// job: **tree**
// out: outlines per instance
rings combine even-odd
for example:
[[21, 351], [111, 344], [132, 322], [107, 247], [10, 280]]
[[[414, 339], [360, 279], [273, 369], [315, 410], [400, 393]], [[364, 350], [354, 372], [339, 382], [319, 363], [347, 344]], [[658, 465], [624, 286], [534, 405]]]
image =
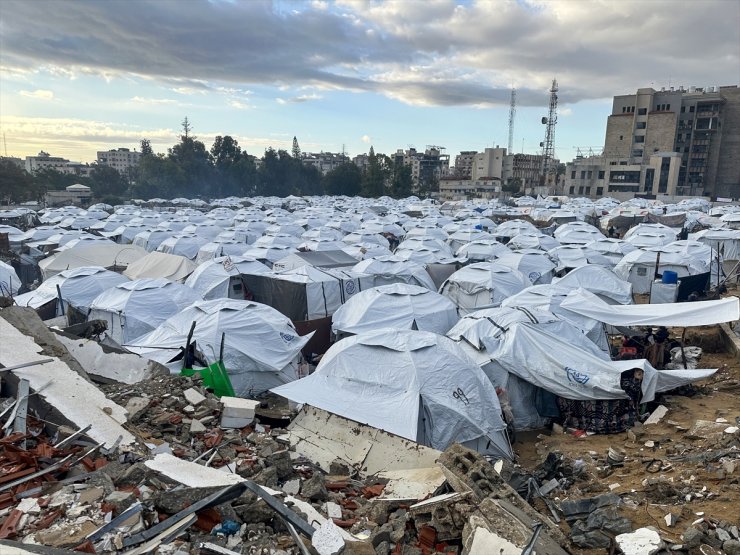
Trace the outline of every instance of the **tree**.
[[292, 150], [292, 157], [295, 159], [300, 159], [301, 157], [301, 152], [296, 136], [293, 137]]
[[12, 161], [7, 159], [0, 159], [0, 202], [10, 204], [18, 203], [30, 200], [38, 200], [43, 191], [37, 187], [32, 176], [28, 174], [25, 170]]
[[154, 153], [149, 140], [147, 139], [142, 139], [140, 142], [140, 150], [142, 155], [145, 156], [150, 156], [154, 154]]
[[506, 183], [502, 187], [502, 191], [512, 194], [512, 195], [518, 193], [521, 189], [522, 183], [522, 179], [518, 177], [514, 177], [508, 179]]
[[168, 157], [179, 169], [173, 177], [177, 177], [177, 181], [172, 184], [176, 190], [178, 195], [189, 196], [210, 196], [212, 192], [214, 173], [209, 154], [204, 144], [191, 134], [192, 128], [187, 116], [182, 123], [183, 133], [180, 138], [180, 142], [168, 150]]
[[393, 166], [393, 175], [391, 185], [391, 195], [395, 198], [404, 198], [411, 195], [413, 186], [413, 181], [411, 167], [405, 164], [400, 160], [397, 160]]
[[99, 165], [91, 172], [89, 185], [97, 198], [104, 195], [124, 196], [127, 191], [129, 186], [126, 178], [119, 173], [116, 169], [109, 166]]
[[373, 146], [371, 146], [368, 157], [368, 164], [363, 175], [361, 190], [361, 194], [366, 197], [378, 197], [384, 195], [385, 185], [385, 180], [386, 176], [380, 160], [375, 154]]
[[346, 162], [329, 171], [323, 178], [323, 184], [325, 192], [330, 195], [338, 195], [355, 196], [360, 193], [363, 177], [362, 172], [356, 164], [350, 162]]
[[89, 186], [89, 179], [76, 174], [60, 172], [51, 168], [45, 168], [36, 171], [33, 175], [33, 180], [35, 185], [40, 191], [55, 190], [64, 190], [67, 186], [79, 183]]

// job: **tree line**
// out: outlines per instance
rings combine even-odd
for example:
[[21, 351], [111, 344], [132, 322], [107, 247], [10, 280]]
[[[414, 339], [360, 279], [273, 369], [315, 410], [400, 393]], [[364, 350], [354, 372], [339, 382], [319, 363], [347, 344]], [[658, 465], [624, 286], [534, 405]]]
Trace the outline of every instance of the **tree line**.
[[[348, 160], [324, 175], [314, 166], [303, 163], [299, 146], [295, 137], [291, 151], [269, 148], [259, 160], [240, 147], [237, 140], [228, 135], [216, 137], [210, 149], [192, 133], [190, 124], [186, 117], [179, 141], [164, 153], [155, 153], [147, 139], [140, 141], [141, 155], [139, 165], [124, 176], [109, 166], [96, 166], [88, 177], [63, 173], [50, 169], [41, 170], [31, 175], [8, 160], [0, 160], [0, 196], [6, 202], [16, 203], [28, 200], [39, 200], [47, 190], [61, 190], [75, 182], [90, 186], [96, 199], [110, 203], [136, 198], [144, 199], [185, 197], [206, 199], [239, 196], [338, 195], [376, 197], [385, 195], [400, 198], [412, 195], [412, 176], [410, 167], [383, 154], [376, 154], [371, 146], [365, 167], [361, 168]], [[435, 184], [426, 184], [426, 190], [432, 189]]]

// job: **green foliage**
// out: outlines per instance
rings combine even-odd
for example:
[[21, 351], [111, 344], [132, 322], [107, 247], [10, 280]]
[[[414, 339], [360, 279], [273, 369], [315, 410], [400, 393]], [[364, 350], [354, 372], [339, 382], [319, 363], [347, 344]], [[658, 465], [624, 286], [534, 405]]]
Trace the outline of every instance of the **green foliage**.
[[353, 163], [347, 162], [338, 166], [326, 174], [323, 179], [323, 185], [327, 194], [332, 195], [338, 195], [355, 196], [360, 193], [363, 177], [362, 171]]
[[106, 194], [117, 196], [124, 196], [128, 189], [128, 183], [125, 177], [120, 174], [116, 169], [108, 166], [97, 166], [91, 173], [89, 180], [89, 184], [94, 195], [99, 196]]
[[502, 185], [502, 191], [512, 194], [518, 193], [521, 189], [522, 185], [522, 180], [518, 176], [513, 178], [509, 178], [506, 183]]
[[385, 186], [390, 173], [390, 166], [388, 157], [381, 155], [377, 157], [372, 146], [371, 146], [368, 158], [368, 165], [364, 172], [361, 187], [361, 195], [367, 197], [378, 197], [385, 195]]
[[394, 198], [404, 198], [410, 196], [412, 193], [413, 183], [411, 167], [398, 160], [393, 167], [393, 174], [390, 193]]
[[43, 191], [36, 185], [32, 177], [22, 168], [12, 161], [5, 159], [0, 159], [0, 202], [5, 203], [14, 204], [27, 201], [38, 200]]

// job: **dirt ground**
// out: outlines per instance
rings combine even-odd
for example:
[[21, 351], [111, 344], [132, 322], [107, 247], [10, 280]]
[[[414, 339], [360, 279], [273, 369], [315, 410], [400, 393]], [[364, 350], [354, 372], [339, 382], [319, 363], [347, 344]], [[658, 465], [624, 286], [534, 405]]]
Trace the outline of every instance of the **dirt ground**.
[[[653, 526], [659, 529], [664, 540], [681, 544], [680, 536], [691, 523], [702, 517], [740, 525], [740, 466], [739, 433], [725, 433], [725, 428], [736, 425], [736, 416], [740, 422], [740, 360], [724, 352], [717, 327], [694, 328], [687, 335], [687, 345], [702, 346], [704, 352], [699, 362], [700, 368], [719, 368], [715, 376], [694, 385], [692, 396], [676, 395], [660, 395], [656, 401], [669, 409], [659, 424], [635, 427], [629, 432], [610, 435], [594, 435], [578, 438], [571, 434], [546, 432], [521, 434], [514, 446], [520, 464], [529, 471], [541, 464], [550, 452], [560, 452], [573, 461], [582, 460], [586, 470], [567, 491], [556, 491], [550, 496], [561, 500], [589, 497], [612, 491], [623, 498], [621, 513], [632, 521], [634, 527]], [[623, 466], [611, 468], [605, 460], [609, 447], [623, 448], [626, 457]], [[711, 429], [691, 432], [691, 428], [700, 420], [712, 422]], [[669, 511], [678, 517], [677, 523], [670, 528], [663, 518]], [[588, 555], [606, 552], [602, 550], [573, 549], [573, 553]], [[734, 452], [721, 458], [710, 456], [734, 446]], [[561, 526], [567, 535], [571, 530], [564, 521]], [[672, 330], [672, 338], [681, 336], [679, 330]], [[672, 459], [681, 456], [694, 457], [683, 461]], [[655, 461], [651, 466], [656, 472], [647, 472], [648, 463]], [[710, 458], [708, 462], [699, 459], [703, 456]], [[544, 504], [540, 509], [547, 514]], [[645, 442], [653, 442], [650, 448]]]

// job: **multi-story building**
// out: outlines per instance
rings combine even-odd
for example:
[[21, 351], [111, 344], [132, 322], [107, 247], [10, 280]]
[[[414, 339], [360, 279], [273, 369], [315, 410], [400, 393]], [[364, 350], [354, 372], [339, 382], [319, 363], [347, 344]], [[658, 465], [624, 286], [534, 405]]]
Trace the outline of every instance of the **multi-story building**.
[[359, 168], [362, 170], [366, 169], [369, 164], [369, 154], [360, 154], [352, 158], [352, 162]]
[[22, 158], [7, 156], [0, 156], [0, 160], [15, 164], [17, 166], [21, 169], [25, 169], [25, 162]]
[[477, 151], [461, 151], [455, 158], [454, 177], [461, 179], [471, 179], [474, 160]]
[[[528, 194], [550, 194], [549, 188], [553, 187], [553, 184], [541, 186], [540, 182], [543, 162], [543, 156], [539, 154], [507, 154], [503, 160], [502, 175], [502, 179], [505, 183], [512, 179], [519, 179], [521, 183], [521, 192]], [[552, 160], [555, 166], [559, 165], [559, 160]]]
[[502, 148], [498, 147], [492, 148], [485, 148], [483, 152], [476, 153], [474, 157], [472, 170], [471, 179], [476, 180], [484, 178], [492, 178], [500, 180], [502, 179], [504, 159], [506, 155], [507, 148]]
[[37, 156], [26, 156], [25, 161], [25, 169], [28, 173], [32, 174], [45, 169], [51, 169], [65, 173], [67, 172], [67, 165], [71, 162], [67, 159], [60, 157], [55, 157], [44, 151], [40, 151]]
[[[660, 153], [666, 153], [660, 163], [664, 165], [676, 163], [668, 153], [677, 153], [680, 157], [675, 190], [677, 195], [702, 195], [740, 198], [740, 88], [736, 85], [723, 87], [663, 89], [641, 88], [635, 94], [615, 96], [611, 115], [608, 120], [603, 154], [610, 167], [607, 172], [607, 192], [643, 193], [646, 180], [644, 173], [654, 164], [652, 157]], [[623, 176], [627, 170], [613, 166], [638, 166], [641, 174], [639, 181], [632, 176], [629, 182], [621, 183], [611, 177], [613, 168], [615, 176]], [[668, 174], [676, 173], [671, 169]]]
[[497, 198], [501, 192], [501, 180], [492, 178], [468, 179], [463, 179], [453, 176], [449, 176], [440, 178], [439, 193], [439, 197], [440, 201], [457, 200], [482, 199], [488, 199]]
[[419, 152], [414, 148], [410, 148], [406, 150], [398, 149], [395, 154], [390, 157], [394, 163], [401, 163], [410, 166], [414, 192], [429, 188], [443, 177], [447, 176], [449, 172], [449, 155], [441, 153], [442, 147], [429, 146], [423, 153]]
[[122, 175], [129, 175], [132, 170], [139, 165], [142, 153], [135, 150], [132, 151], [127, 148], [119, 148], [106, 151], [97, 151], [97, 161], [98, 165], [111, 167], [115, 169]]
[[342, 153], [337, 153], [322, 152], [318, 153], [303, 153], [302, 158], [303, 165], [308, 165], [316, 167], [320, 171], [322, 175], [325, 175], [340, 165], [345, 163], [350, 162], [350, 158]]

